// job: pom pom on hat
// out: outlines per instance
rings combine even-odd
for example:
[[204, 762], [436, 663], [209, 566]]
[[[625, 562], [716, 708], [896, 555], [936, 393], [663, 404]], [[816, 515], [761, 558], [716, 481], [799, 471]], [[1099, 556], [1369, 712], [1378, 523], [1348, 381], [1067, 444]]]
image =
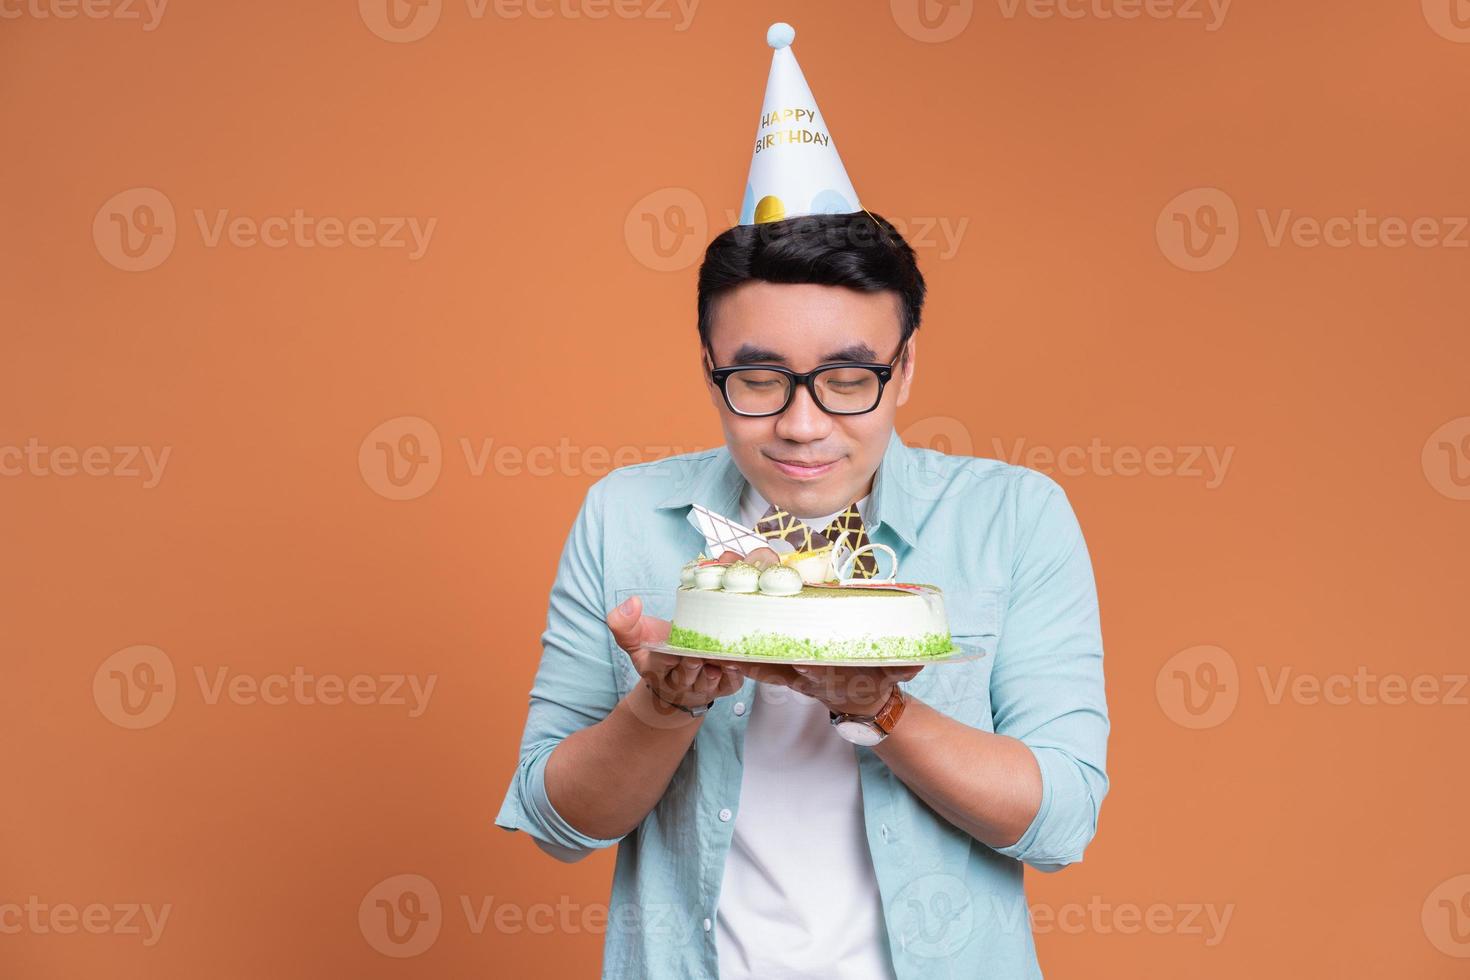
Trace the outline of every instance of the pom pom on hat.
[[771, 48], [778, 49], [787, 47], [793, 42], [795, 35], [795, 29], [789, 24], [782, 22], [774, 23], [768, 30], [767, 43]]

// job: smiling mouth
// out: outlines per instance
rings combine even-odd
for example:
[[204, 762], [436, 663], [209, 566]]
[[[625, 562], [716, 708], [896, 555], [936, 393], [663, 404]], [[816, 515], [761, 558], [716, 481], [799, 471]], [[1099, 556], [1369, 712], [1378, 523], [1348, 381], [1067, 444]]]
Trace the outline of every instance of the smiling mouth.
[[825, 474], [839, 462], [841, 458], [822, 462], [790, 461], [773, 457], [768, 457], [778, 470], [787, 476], [800, 477], [811, 477]]

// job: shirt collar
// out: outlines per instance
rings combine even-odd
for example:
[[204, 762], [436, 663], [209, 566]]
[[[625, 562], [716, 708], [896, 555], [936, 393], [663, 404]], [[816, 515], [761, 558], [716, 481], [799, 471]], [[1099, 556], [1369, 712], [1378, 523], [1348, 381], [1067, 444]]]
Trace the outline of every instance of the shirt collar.
[[[916, 522], [912, 507], [913, 497], [908, 491], [909, 477], [913, 467], [912, 450], [901, 441], [896, 430], [891, 430], [888, 444], [879, 466], [870, 504], [869, 530], [886, 525], [909, 546], [916, 546]], [[740, 496], [746, 481], [726, 446], [720, 446], [691, 478], [657, 505], [658, 509], [676, 509], [698, 503], [718, 514], [734, 518], [738, 513]]]

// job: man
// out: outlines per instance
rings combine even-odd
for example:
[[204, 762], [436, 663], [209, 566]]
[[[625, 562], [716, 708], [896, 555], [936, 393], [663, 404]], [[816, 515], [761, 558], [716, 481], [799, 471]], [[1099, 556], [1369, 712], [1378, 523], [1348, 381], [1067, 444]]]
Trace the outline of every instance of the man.
[[[1060, 487], [1040, 473], [1003, 463], [906, 447], [893, 427], [913, 383], [925, 285], [910, 248], [889, 222], [864, 210], [791, 212], [790, 200], [817, 200], [787, 183], [784, 194], [747, 192], [746, 222], [712, 241], [699, 274], [700, 370], [725, 434], [724, 447], [617, 469], [591, 487], [562, 551], [518, 766], [496, 824], [529, 833], [543, 849], [567, 861], [618, 843], [602, 976], [670, 978], [890, 978], [1039, 976], [1022, 886], [1022, 864], [1051, 871], [1082, 858], [1106, 791], [1107, 715], [1095, 584], [1081, 531]], [[956, 640], [988, 651], [980, 660], [918, 668], [800, 668], [681, 658], [645, 649], [667, 638], [678, 570], [704, 543], [686, 517], [696, 503], [753, 527], [774, 508], [821, 529], [855, 509], [870, 540], [893, 549], [908, 580], [940, 585]], [[790, 38], [773, 28], [773, 78], [791, 79]], [[810, 91], [793, 96], [772, 84], [762, 129], [784, 103], [808, 106]]]

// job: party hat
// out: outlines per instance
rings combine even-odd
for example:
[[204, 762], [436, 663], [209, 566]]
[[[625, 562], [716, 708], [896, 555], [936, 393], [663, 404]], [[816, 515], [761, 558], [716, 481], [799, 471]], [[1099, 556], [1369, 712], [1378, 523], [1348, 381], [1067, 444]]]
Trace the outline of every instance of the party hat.
[[806, 215], [828, 213], [846, 214], [864, 210], [849, 179], [826, 124], [790, 46], [795, 36], [794, 27], [778, 22], [768, 29], [767, 42], [774, 50], [740, 217], [740, 225], [760, 224]]

